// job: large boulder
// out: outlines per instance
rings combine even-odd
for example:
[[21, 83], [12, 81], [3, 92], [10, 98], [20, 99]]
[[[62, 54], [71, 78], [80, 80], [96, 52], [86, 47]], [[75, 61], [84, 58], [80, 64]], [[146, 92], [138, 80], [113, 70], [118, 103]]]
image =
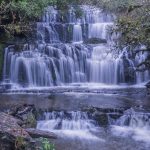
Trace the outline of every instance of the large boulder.
[[0, 150], [36, 150], [36, 146], [39, 144], [38, 139], [43, 138], [51, 139], [55, 139], [58, 137], [53, 133], [45, 131], [43, 131], [33, 128], [23, 128], [22, 126], [24, 121], [16, 118], [12, 116], [5, 113], [0, 112]]
[[4, 113], [0, 113], [0, 149], [5, 150], [11, 150], [19, 148], [19, 147], [24, 145], [25, 141], [26, 141], [26, 142], [31, 140], [31, 138], [29, 134], [22, 128], [21, 128], [19, 124], [21, 124], [21, 121], [17, 119], [10, 115]]

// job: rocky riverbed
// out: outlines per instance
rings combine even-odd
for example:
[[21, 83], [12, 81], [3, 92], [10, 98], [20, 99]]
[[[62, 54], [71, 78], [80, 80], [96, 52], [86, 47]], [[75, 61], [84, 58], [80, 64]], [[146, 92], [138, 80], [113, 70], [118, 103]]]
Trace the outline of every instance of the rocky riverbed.
[[[44, 137], [48, 138], [50, 142], [54, 143], [56, 149], [59, 150], [91, 150], [89, 149], [97, 150], [101, 147], [102, 150], [118, 149], [125, 150], [129, 149], [148, 150], [150, 147], [149, 127], [150, 122], [149, 118], [150, 108], [150, 96], [144, 88], [105, 89], [93, 89], [89, 91], [83, 90], [78, 91], [74, 90], [67, 90], [62, 88], [60, 92], [57, 88], [57, 92], [53, 89], [56, 92], [44, 93], [40, 92], [32, 93], [26, 93], [26, 91], [19, 93], [10, 92], [1, 94], [0, 113], [0, 118], [7, 118], [2, 120], [6, 120], [5, 125], [1, 120], [1, 137], [8, 135], [8, 137], [13, 137], [9, 145], [8, 138], [1, 140], [3, 146], [8, 150], [14, 144], [18, 136], [21, 137], [23, 132], [29, 138], [23, 137], [28, 144], [36, 147], [36, 145], [41, 146], [42, 142], [39, 145], [39, 137]], [[4, 128], [9, 124], [9, 128]], [[17, 130], [13, 128], [17, 126]], [[142, 143], [139, 145], [139, 140]], [[14, 132], [7, 132], [12, 131]]]

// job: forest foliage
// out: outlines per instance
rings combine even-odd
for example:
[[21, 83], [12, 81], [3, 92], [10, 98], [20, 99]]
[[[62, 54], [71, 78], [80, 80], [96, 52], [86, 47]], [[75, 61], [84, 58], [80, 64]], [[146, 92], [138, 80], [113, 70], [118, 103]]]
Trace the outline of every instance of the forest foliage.
[[57, 2], [54, 0], [0, 0], [0, 29], [6, 33], [10, 33], [13, 34], [14, 32], [18, 33], [30, 30], [30, 24], [34, 22], [39, 18], [43, 11], [43, 9], [49, 5], [53, 5]]
[[[133, 53], [138, 54], [138, 52], [140, 56], [141, 52], [143, 53], [146, 52], [150, 52], [150, 1], [148, 0], [117, 0], [113, 1], [109, 0], [105, 0], [108, 2], [105, 8], [115, 13], [117, 17], [116, 21], [116, 25], [113, 29], [112, 31], [118, 33], [119, 33], [120, 36], [118, 37], [116, 46], [115, 51], [116, 49], [120, 50], [123, 50], [124, 47], [128, 47], [126, 48]], [[143, 71], [150, 68], [150, 57], [148, 54], [148, 57], [139, 64], [138, 63], [137, 70], [139, 71]]]

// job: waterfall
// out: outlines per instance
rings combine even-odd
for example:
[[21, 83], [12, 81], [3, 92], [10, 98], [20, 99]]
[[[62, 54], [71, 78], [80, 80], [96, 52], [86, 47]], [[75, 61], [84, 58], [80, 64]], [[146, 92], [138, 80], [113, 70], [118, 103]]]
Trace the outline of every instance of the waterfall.
[[45, 112], [42, 119], [38, 121], [37, 125], [37, 129], [45, 130], [47, 131], [51, 131], [59, 135], [59, 136], [63, 136], [64, 135], [88, 139], [99, 139], [94, 135], [91, 134], [93, 133], [89, 133], [93, 130], [96, 130], [96, 121], [93, 120], [89, 118], [87, 113], [78, 111], [77, 112], [71, 111], [63, 112], [65, 111], [58, 112], [54, 111], [52, 112]]
[[76, 25], [73, 26], [73, 42], [82, 42], [82, 30], [81, 25], [76, 24]]
[[105, 45], [103, 44], [98, 46], [97, 46], [93, 48], [92, 56], [90, 60], [89, 59], [90, 67], [90, 82], [104, 83], [111, 84], [109, 83], [116, 84], [117, 84], [117, 68], [118, 66], [115, 59], [113, 59], [113, 58], [109, 52], [109, 48]]
[[122, 116], [116, 121], [115, 125], [112, 125], [112, 131], [114, 135], [119, 136], [127, 137], [131, 137], [137, 141], [141, 141], [147, 143], [149, 143], [150, 141], [150, 113], [138, 112], [135, 111], [131, 108], [125, 112], [123, 116]]
[[89, 24], [89, 38], [94, 38], [107, 39], [108, 34], [107, 33], [108, 26], [109, 27], [113, 25], [113, 23], [95, 23], [93, 24]]
[[[113, 42], [113, 38], [115, 38], [108, 33], [109, 28], [114, 25], [113, 20], [113, 15], [92, 6], [80, 6], [81, 10], [83, 11], [83, 15], [78, 18], [75, 14], [75, 10], [72, 6], [68, 11], [64, 17], [56, 8], [50, 6], [46, 9], [40, 22], [37, 22], [37, 38], [35, 43], [30, 44], [26, 44], [17, 52], [15, 46], [8, 46], [5, 50], [4, 64], [3, 73], [3, 81], [8, 83], [15, 84], [25, 87], [45, 87], [61, 85], [67, 85], [71, 83], [82, 83], [89, 82], [109, 84], [132, 83], [138, 83], [143, 82], [149, 79], [150, 74], [147, 70], [143, 73], [137, 73], [135, 74], [134, 69], [136, 64], [144, 59], [145, 54], [141, 55], [137, 55], [135, 60], [131, 59], [127, 54], [125, 54], [127, 50], [123, 51], [118, 58], [115, 58], [113, 53], [109, 50]], [[100, 44], [84, 44], [88, 41], [98, 40]]]

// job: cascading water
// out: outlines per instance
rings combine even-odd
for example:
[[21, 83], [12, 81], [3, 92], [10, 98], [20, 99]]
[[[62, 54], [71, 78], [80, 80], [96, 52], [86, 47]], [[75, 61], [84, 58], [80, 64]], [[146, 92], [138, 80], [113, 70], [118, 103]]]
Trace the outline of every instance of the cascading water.
[[114, 135], [126, 137], [132, 137], [134, 140], [139, 141], [145, 142], [149, 144], [150, 142], [150, 113], [138, 112], [134, 111], [131, 107], [131, 109], [127, 110], [122, 117], [121, 117], [116, 121], [115, 125], [112, 126], [112, 131]]
[[73, 41], [76, 42], [82, 42], [82, 30], [81, 25], [76, 24], [76, 25], [73, 26]]
[[[109, 47], [106, 47], [108, 46], [102, 44], [102, 45], [97, 46], [93, 48], [92, 56], [91, 58], [93, 59], [89, 59], [90, 69], [90, 81], [93, 82], [100, 83], [104, 83], [111, 84], [109, 83], [116, 84], [117, 84], [117, 73], [118, 65], [116, 60], [112, 58], [112, 56], [109, 52]], [[107, 50], [108, 48], [108, 52]]]
[[66, 135], [64, 136], [75, 138], [79, 138], [90, 140], [100, 140], [101, 138], [100, 134], [95, 134], [98, 133], [105, 128], [110, 129], [111, 131], [112, 136], [123, 138], [129, 137], [133, 139], [135, 142], [140, 141], [146, 143], [145, 147], [149, 147], [150, 139], [150, 131], [149, 133], [150, 125], [150, 113], [138, 111], [136, 111], [132, 108], [131, 108], [127, 110], [122, 114], [120, 112], [104, 113], [97, 112], [93, 113], [89, 112], [73, 111], [59, 111], [45, 112], [40, 119], [37, 124], [37, 129], [53, 132], [60, 136], [60, 137]]
[[78, 112], [69, 111], [71, 112], [58, 112], [54, 111], [52, 112], [44, 113], [44, 115], [43, 120], [38, 121], [37, 125], [37, 129], [45, 130], [47, 131], [51, 131], [55, 133], [60, 135], [61, 136], [66, 135], [70, 136], [83, 138], [88, 139], [99, 139], [91, 133], [90, 133], [93, 129], [93, 131], [96, 130], [96, 121], [89, 119], [88, 114], [84, 112], [76, 111]]
[[[3, 74], [3, 81], [9, 83], [20, 85], [24, 87], [47, 87], [57, 85], [65, 85], [69, 83], [94, 82], [99, 83], [112, 84], [116, 84], [130, 82], [135, 83], [136, 78], [134, 74], [129, 75], [130, 71], [134, 71], [134, 65], [133, 61], [129, 59], [127, 55], [121, 54], [119, 58], [115, 59], [113, 55], [110, 51], [110, 45], [113, 43], [112, 38], [107, 32], [109, 27], [113, 26], [113, 15], [109, 14], [91, 6], [80, 6], [84, 14], [80, 17], [78, 19], [75, 13], [75, 10], [72, 6], [66, 15], [62, 17], [58, 10], [53, 7], [48, 7], [43, 14], [42, 21], [37, 23], [37, 41], [33, 44], [26, 44], [17, 52], [15, 46], [10, 46], [5, 49], [5, 56]], [[141, 77], [141, 75], [137, 75], [137, 82], [143, 82], [149, 78], [149, 72], [147, 72]], [[86, 46], [85, 41], [91, 40], [98, 39], [101, 44], [96, 45], [90, 44]]]

